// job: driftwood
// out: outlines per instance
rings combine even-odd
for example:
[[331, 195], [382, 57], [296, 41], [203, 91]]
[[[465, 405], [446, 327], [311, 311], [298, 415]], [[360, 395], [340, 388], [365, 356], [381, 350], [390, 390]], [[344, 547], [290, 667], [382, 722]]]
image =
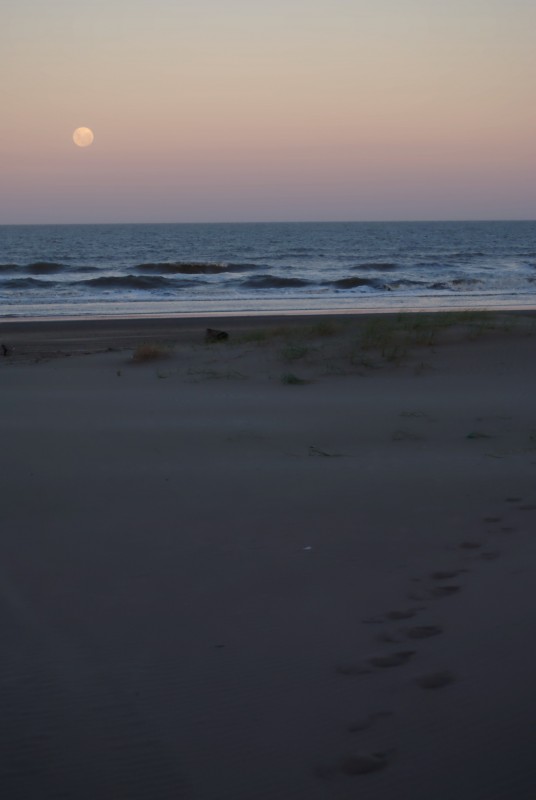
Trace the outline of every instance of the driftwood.
[[208, 343], [216, 342], [225, 340], [229, 338], [229, 334], [227, 332], [210, 328], [206, 328], [205, 341]]

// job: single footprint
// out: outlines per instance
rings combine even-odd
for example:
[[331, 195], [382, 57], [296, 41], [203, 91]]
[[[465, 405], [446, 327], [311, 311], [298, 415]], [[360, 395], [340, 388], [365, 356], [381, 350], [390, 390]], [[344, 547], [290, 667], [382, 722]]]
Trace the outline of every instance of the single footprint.
[[519, 497], [507, 497], [506, 499], [505, 497], [505, 502], [511, 502], [509, 503], [517, 502], [521, 502], [523, 498]]
[[394, 754], [394, 750], [388, 750], [388, 751], [368, 753], [359, 753], [345, 758], [341, 760], [339, 769], [344, 774], [352, 776], [366, 774], [381, 770], [388, 766], [391, 761]]
[[500, 557], [501, 554], [500, 551], [487, 551], [481, 553], [481, 558], [484, 560], [490, 561], [495, 560]]
[[388, 643], [389, 644], [396, 644], [402, 642], [403, 638], [399, 635], [394, 633], [389, 632], [385, 632], [378, 635], [376, 640], [382, 644]]
[[393, 716], [393, 711], [381, 711], [379, 712], [374, 712], [370, 714], [362, 720], [354, 723], [348, 726], [348, 731], [354, 733], [370, 729], [378, 720]]
[[429, 638], [433, 636], [441, 634], [443, 631], [443, 627], [439, 625], [426, 625], [424, 626], [418, 626], [410, 628], [407, 632], [407, 637], [414, 639], [422, 639]]
[[368, 660], [371, 665], [375, 667], [384, 668], [395, 667], [400, 666], [408, 662], [415, 653], [417, 651], [411, 650], [406, 651], [401, 651], [387, 655], [375, 656], [369, 659]]
[[415, 608], [408, 608], [410, 609], [399, 610], [395, 610], [388, 612], [385, 616], [387, 619], [396, 621], [399, 620], [403, 620], [411, 618], [415, 616], [419, 609]]
[[459, 575], [459, 571], [453, 571], [437, 571], [431, 574], [431, 578], [435, 580], [446, 580], [451, 579]]
[[482, 544], [481, 542], [473, 541], [465, 541], [460, 544], [460, 548], [465, 549], [476, 549], [481, 548]]
[[427, 689], [433, 689], [442, 688], [454, 682], [456, 679], [453, 673], [449, 671], [438, 671], [440, 672], [431, 673], [421, 676], [417, 679], [417, 683], [420, 688]]
[[536, 504], [527, 504], [519, 506], [519, 510], [526, 511], [532, 511], [536, 510]]
[[444, 585], [435, 587], [431, 590], [431, 594], [436, 597], [447, 597], [459, 592], [461, 587], [456, 585]]
[[483, 518], [483, 521], [487, 523], [495, 523], [501, 521], [502, 517], [498, 516], [489, 516]]
[[384, 619], [380, 617], [366, 617], [368, 618], [364, 618], [360, 621], [364, 624], [382, 624], [384, 623]]

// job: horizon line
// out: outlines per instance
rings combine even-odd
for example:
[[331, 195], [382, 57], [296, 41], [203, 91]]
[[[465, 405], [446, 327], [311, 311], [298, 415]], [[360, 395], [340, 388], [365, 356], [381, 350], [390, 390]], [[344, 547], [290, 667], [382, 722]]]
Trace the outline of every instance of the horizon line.
[[469, 218], [465, 219], [453, 218], [423, 219], [346, 219], [328, 220], [324, 219], [268, 220], [248, 220], [180, 221], [176, 220], [152, 221], [129, 221], [95, 222], [13, 222], [0, 223], [0, 228], [7, 227], [83, 226], [148, 225], [272, 225], [323, 224], [420, 224], [478, 223], [536, 222], [536, 218], [486, 218]]

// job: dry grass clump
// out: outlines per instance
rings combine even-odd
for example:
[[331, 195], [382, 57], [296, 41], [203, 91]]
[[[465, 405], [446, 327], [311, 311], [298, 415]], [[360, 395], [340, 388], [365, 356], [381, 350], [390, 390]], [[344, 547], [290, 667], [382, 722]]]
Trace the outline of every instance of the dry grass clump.
[[305, 346], [295, 343], [288, 343], [281, 351], [280, 355], [283, 360], [288, 361], [295, 361], [303, 358], [309, 353], [309, 348]]
[[170, 351], [168, 347], [160, 344], [149, 343], [145, 343], [137, 346], [133, 354], [132, 359], [135, 363], [144, 363], [163, 359], [169, 357]]
[[310, 334], [314, 337], [328, 337], [333, 336], [341, 331], [341, 324], [329, 319], [319, 321], [310, 327]]
[[488, 334], [510, 332], [530, 332], [519, 316], [500, 314], [483, 310], [473, 311], [423, 313], [401, 313], [395, 317], [389, 316], [374, 318], [364, 324], [358, 334], [357, 343], [361, 351], [374, 351], [380, 354], [382, 361], [399, 363], [407, 358], [414, 348], [432, 348], [443, 343], [476, 339]]
[[238, 341], [242, 343], [265, 343], [268, 339], [268, 332], [263, 329], [254, 329], [245, 333], [240, 337]]
[[304, 385], [310, 382], [306, 380], [301, 378], [296, 375], [292, 373], [286, 373], [281, 376], [281, 382], [286, 385]]
[[265, 328], [254, 328], [243, 333], [237, 340], [240, 343], [251, 343], [264, 344], [269, 343], [276, 339], [284, 338], [286, 339], [293, 338], [300, 334], [301, 330], [299, 326], [287, 326], [280, 325], [280, 326]]

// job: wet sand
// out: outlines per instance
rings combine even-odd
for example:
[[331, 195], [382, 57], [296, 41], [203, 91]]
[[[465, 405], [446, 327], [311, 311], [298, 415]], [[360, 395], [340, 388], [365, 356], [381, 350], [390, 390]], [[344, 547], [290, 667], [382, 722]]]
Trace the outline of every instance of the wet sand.
[[[0, 671], [0, 787], [9, 798], [184, 798], [188, 800], [354, 799], [452, 800], [533, 799], [535, 789], [533, 677], [535, 668], [533, 590], [536, 574], [536, 316], [529, 314], [318, 318], [264, 318], [12, 323], [0, 325], [0, 397], [2, 501], [0, 508], [0, 582], [3, 643]], [[206, 326], [229, 331], [227, 341], [204, 343]]]

